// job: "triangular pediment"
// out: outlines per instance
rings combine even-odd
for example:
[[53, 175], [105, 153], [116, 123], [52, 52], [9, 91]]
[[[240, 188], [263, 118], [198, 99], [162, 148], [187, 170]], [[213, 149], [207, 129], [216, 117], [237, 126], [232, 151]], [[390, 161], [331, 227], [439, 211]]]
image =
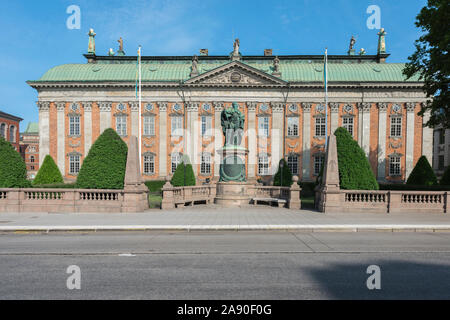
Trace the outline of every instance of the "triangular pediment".
[[229, 63], [191, 78], [185, 82], [185, 84], [216, 85], [245, 86], [262, 85], [286, 85], [285, 81], [270, 74], [247, 65], [238, 61], [233, 61]]

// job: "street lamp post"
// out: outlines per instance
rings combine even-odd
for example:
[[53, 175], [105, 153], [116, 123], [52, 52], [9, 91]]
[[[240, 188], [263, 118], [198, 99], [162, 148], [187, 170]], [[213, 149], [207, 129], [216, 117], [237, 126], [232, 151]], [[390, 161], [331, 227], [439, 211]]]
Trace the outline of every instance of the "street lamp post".
[[283, 184], [283, 172], [284, 162], [282, 158], [279, 162], [280, 172], [280, 185], [282, 188]]

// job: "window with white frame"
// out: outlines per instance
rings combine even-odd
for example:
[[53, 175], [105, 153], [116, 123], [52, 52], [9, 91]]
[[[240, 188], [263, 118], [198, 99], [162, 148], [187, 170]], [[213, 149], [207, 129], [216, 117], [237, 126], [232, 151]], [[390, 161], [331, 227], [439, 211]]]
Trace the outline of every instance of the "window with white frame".
[[78, 173], [80, 169], [80, 155], [76, 154], [70, 154], [69, 157], [69, 173], [72, 174], [78, 174]]
[[175, 116], [171, 117], [171, 135], [174, 136], [182, 136], [183, 134], [183, 117], [179, 116]]
[[177, 167], [181, 162], [181, 154], [177, 153], [175, 153], [171, 155], [171, 172], [174, 173]]
[[324, 156], [323, 154], [319, 154], [314, 156], [314, 175], [318, 176], [320, 173], [320, 171], [324, 163]]
[[268, 137], [269, 135], [269, 117], [259, 117], [258, 124], [258, 135]]
[[117, 132], [119, 136], [126, 136], [127, 134], [127, 116], [125, 115], [119, 115], [117, 116], [116, 117], [116, 132]]
[[392, 176], [400, 176], [401, 174], [401, 157], [399, 156], [391, 156], [389, 159], [389, 175]]
[[143, 132], [144, 136], [151, 136], [155, 135], [155, 117], [153, 116], [144, 116], [143, 119]]
[[324, 137], [326, 134], [326, 118], [321, 116], [315, 118], [315, 136], [320, 137]]
[[269, 173], [269, 157], [266, 155], [260, 155], [258, 158], [258, 174], [262, 176], [263, 175], [268, 175]]
[[402, 118], [399, 116], [394, 116], [392, 117], [391, 118], [391, 122], [390, 135], [394, 137], [401, 137], [402, 129]]
[[150, 154], [146, 154], [145, 156], [144, 154], [144, 162], [143, 160], [144, 165], [143, 168], [144, 174], [151, 175], [149, 174], [154, 174], [155, 170], [155, 166], [154, 155]]
[[211, 155], [208, 153], [203, 153], [201, 157], [201, 161], [200, 172], [202, 174], [210, 174], [211, 172]]
[[293, 175], [295, 175], [299, 173], [298, 166], [298, 156], [296, 155], [290, 155], [287, 157], [287, 161], [288, 167]]
[[298, 117], [288, 117], [287, 120], [287, 131], [288, 129], [287, 135], [290, 136], [298, 136], [299, 130], [299, 121]]
[[353, 136], [354, 122], [354, 121], [353, 117], [343, 117], [342, 120], [342, 127], [346, 129], [350, 134], [352, 136]]
[[212, 121], [212, 117], [210, 116], [201, 116], [201, 135], [203, 136], [207, 136], [211, 135]]
[[74, 136], [79, 136], [80, 134], [80, 116], [76, 115], [73, 115], [69, 116], [69, 135]]

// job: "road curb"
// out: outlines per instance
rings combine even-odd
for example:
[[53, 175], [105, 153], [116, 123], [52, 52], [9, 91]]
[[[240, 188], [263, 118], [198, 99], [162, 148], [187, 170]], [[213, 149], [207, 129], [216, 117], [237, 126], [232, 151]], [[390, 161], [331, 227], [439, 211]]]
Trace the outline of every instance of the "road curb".
[[115, 226], [96, 225], [92, 226], [0, 226], [0, 232], [89, 232], [112, 231], [207, 231], [279, 231], [314, 232], [450, 232], [450, 225], [119, 225]]

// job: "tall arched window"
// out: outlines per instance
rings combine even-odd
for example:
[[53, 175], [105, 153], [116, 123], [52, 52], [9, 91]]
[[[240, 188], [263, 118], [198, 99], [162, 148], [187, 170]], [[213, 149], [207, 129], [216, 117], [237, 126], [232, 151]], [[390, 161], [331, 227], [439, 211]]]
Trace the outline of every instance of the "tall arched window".
[[4, 138], [5, 140], [6, 138], [6, 125], [7, 124], [4, 123], [0, 124], [0, 136]]
[[9, 131], [9, 141], [11, 142], [15, 142], [15, 126], [10, 126]]

